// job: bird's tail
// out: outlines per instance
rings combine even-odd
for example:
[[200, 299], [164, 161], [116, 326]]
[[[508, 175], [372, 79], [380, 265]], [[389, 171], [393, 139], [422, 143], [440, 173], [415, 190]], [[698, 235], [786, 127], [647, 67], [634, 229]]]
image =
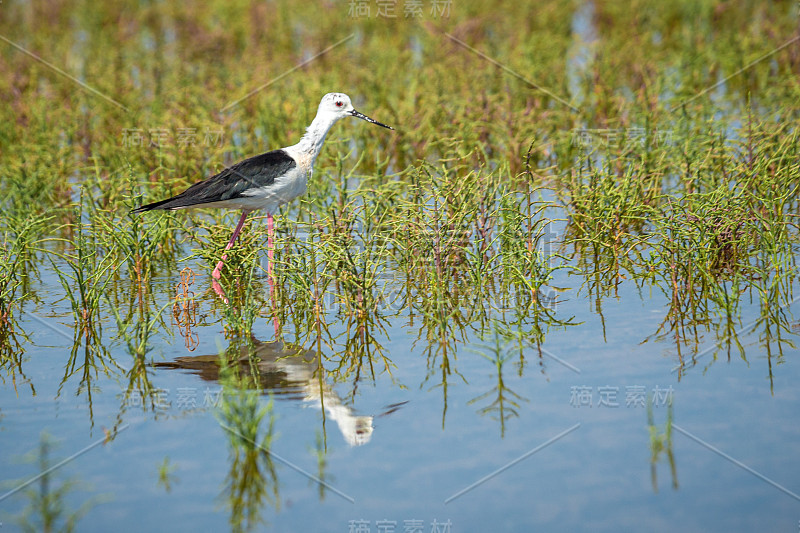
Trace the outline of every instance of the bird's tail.
[[174, 198], [170, 198], [165, 200], [155, 202], [141, 206], [130, 211], [131, 214], [136, 214], [144, 212], [154, 210], [165, 209], [169, 209], [171, 208], [164, 205], [174, 200]]

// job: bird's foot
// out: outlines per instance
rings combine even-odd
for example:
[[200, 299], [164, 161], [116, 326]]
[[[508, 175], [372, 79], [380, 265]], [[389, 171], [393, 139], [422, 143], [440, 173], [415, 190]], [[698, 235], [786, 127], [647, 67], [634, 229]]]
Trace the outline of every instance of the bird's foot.
[[219, 281], [221, 278], [221, 270], [223, 266], [226, 257], [224, 254], [222, 258], [212, 272], [212, 287], [216, 294], [227, 304], [230, 303], [228, 299], [225, 295], [225, 293], [220, 284]]
[[225, 304], [229, 304], [229, 300], [225, 295], [225, 293], [221, 286], [217, 280], [218, 279], [214, 279], [212, 282], [212, 287], [215, 293], [222, 299]]

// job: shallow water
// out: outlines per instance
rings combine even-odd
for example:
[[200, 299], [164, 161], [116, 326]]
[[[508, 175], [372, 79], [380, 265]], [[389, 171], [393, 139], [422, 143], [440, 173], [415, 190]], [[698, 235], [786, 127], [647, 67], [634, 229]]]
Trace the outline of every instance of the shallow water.
[[[797, 350], [785, 345], [780, 356], [773, 341], [768, 355], [757, 304], [745, 305], [737, 330], [747, 358], [714, 347], [721, 341], [706, 333], [685, 350], [683, 369], [672, 340], [646, 340], [658, 330], [668, 304], [658, 289], [640, 289], [627, 280], [600, 301], [578, 288], [583, 278], [560, 272], [550, 285], [568, 289], [558, 295], [557, 315], [574, 318], [576, 325], [550, 328], [540, 357], [534, 347], [524, 347], [522, 370], [519, 347], [502, 342], [508, 359], [501, 366], [504, 412], [498, 409], [498, 365], [480, 355], [493, 340], [470, 333], [448, 358], [453, 371], [442, 384], [441, 356], [432, 361], [423, 353], [427, 343], [418, 341], [419, 325], [400, 312], [377, 338], [395, 367], [390, 377], [386, 372], [335, 381], [337, 363], [323, 347], [321, 381], [316, 346], [275, 345], [272, 322], [256, 320], [261, 386], [274, 397], [275, 439], [271, 449], [274, 477], [263, 467], [234, 472], [227, 432], [215, 415], [222, 390], [217, 367], [208, 360], [229, 345], [202, 299], [199, 315], [211, 323], [195, 328], [197, 347], [190, 353], [165, 310], [166, 324], [151, 340], [149, 357], [161, 365], [149, 369], [151, 385], [162, 390], [157, 408], [139, 406], [136, 395], [124, 397], [129, 382], [122, 367], [91, 379], [91, 402], [80, 371], [64, 380], [64, 365], [72, 345], [70, 309], [55, 287], [54, 273], [43, 270], [37, 293], [46, 305], [27, 305], [20, 325], [32, 335], [22, 363], [27, 384], [18, 373], [16, 392], [8, 379], [0, 391], [3, 476], [8, 482], [0, 503], [5, 528], [14, 530], [13, 519], [31, 500], [25, 492], [7, 493], [40, 472], [38, 465], [22, 462], [22, 456], [36, 450], [43, 430], [58, 443], [50, 452], [50, 465], [84, 451], [50, 473], [53, 487], [69, 479], [79, 482], [62, 497], [71, 511], [90, 500], [91, 508], [78, 524], [81, 531], [105, 530], [110, 522], [121, 530], [158, 530], [166, 523], [176, 530], [226, 530], [231, 520], [230, 476], [263, 487], [270, 496], [254, 506], [273, 530], [349, 531], [368, 526], [373, 530], [422, 526], [423, 530], [616, 530], [620, 528], [702, 530], [787, 530], [800, 520], [798, 443], [800, 430], [792, 420], [799, 404]], [[663, 449], [653, 466], [646, 398], [651, 397], [654, 426], [663, 434], [671, 401], [673, 412], [671, 447], [675, 474]], [[154, 283], [158, 301], [168, 302], [178, 277], [169, 273]], [[110, 358], [125, 367], [131, 359], [121, 345], [110, 345]], [[159, 468], [168, 457], [169, 489], [159, 479]], [[314, 447], [327, 447], [321, 475]], [[104, 443], [104, 431], [117, 427], [116, 438]], [[783, 309], [789, 317], [799, 309], [794, 302]], [[210, 278], [198, 275], [196, 291]], [[796, 325], [787, 339], [796, 342]]]

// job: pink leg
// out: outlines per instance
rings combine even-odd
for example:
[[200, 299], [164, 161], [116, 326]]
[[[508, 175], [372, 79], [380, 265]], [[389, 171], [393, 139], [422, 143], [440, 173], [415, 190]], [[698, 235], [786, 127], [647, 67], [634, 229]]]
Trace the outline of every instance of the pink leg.
[[[268, 213], [267, 218], [268, 240], [268, 279], [270, 287], [270, 296], [274, 297], [274, 271], [273, 267], [274, 247], [274, 230], [273, 215]], [[275, 338], [277, 339], [279, 331], [279, 324], [277, 315], [275, 315], [274, 320]]]
[[[227, 254], [224, 253], [221, 259], [212, 273], [212, 287], [216, 294], [221, 297], [225, 304], [229, 303], [228, 299], [225, 295], [224, 291], [218, 281], [221, 276], [221, 269], [225, 260], [227, 259]], [[226, 246], [225, 251], [229, 250], [233, 245], [242, 229], [244, 223], [249, 211], [245, 210], [242, 215], [230, 240]]]
[[[243, 227], [246, 218], [250, 211], [244, 210], [240, 219], [230, 240], [226, 246], [225, 251], [231, 249], [234, 243], [238, 237]], [[212, 273], [212, 277], [217, 280], [219, 280], [221, 276], [221, 269], [225, 260], [227, 259], [227, 254], [223, 254], [221, 259]]]
[[273, 240], [274, 236], [273, 215], [268, 213], [267, 217], [268, 239], [268, 271], [270, 282], [272, 282], [273, 274]]

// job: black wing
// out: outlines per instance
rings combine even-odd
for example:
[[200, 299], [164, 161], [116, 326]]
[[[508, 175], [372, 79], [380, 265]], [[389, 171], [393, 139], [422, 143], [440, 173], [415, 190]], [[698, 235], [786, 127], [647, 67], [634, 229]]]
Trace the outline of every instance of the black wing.
[[265, 187], [274, 183], [275, 179], [287, 173], [296, 166], [295, 160], [282, 149], [272, 151], [243, 160], [225, 169], [217, 174], [191, 186], [183, 192], [171, 198], [142, 206], [133, 210], [133, 214], [156, 209], [171, 210], [239, 198], [246, 195], [242, 194], [249, 189]]

